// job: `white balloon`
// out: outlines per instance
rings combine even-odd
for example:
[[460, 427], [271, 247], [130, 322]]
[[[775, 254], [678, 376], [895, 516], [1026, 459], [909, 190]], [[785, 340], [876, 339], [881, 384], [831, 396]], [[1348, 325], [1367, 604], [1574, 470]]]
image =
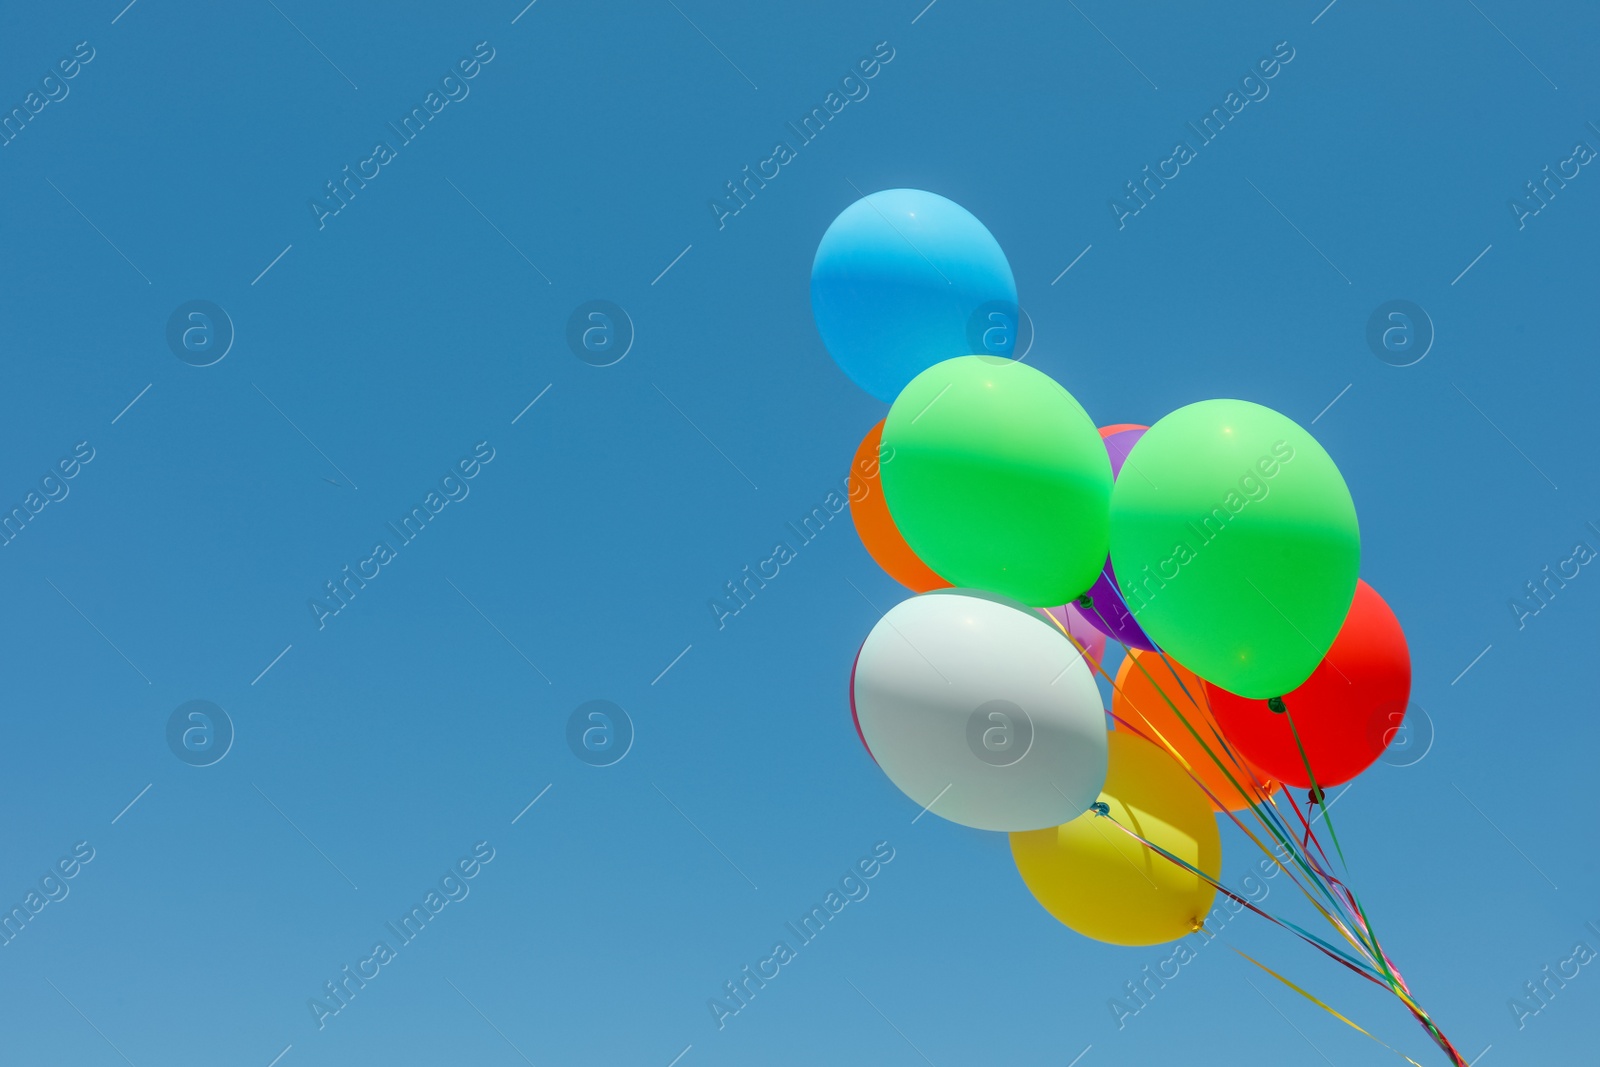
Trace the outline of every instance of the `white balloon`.
[[1107, 730], [1100, 696], [1090, 669], [1075, 646], [1041, 615], [1010, 599], [974, 590], [937, 590], [899, 603], [878, 622], [862, 647], [855, 672], [854, 697], [860, 727], [872, 755], [894, 784], [917, 804], [950, 821], [975, 828], [1009, 832], [1059, 826], [1086, 812], [1103, 788], [1107, 771]]

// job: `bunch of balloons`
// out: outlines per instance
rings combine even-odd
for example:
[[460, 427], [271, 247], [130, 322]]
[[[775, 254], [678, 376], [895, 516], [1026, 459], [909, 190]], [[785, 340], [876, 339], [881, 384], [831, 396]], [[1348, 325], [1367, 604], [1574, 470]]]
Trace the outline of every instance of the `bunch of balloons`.
[[[1360, 537], [1352, 497], [1333, 459], [1306, 430], [1279, 412], [1241, 399], [1200, 400], [1146, 425], [1097, 425], [1061, 383], [1011, 356], [1019, 310], [1013, 274], [994, 236], [959, 204], [929, 192], [896, 188], [853, 203], [825, 231], [812, 266], [811, 296], [816, 323], [828, 351], [851, 380], [892, 406], [863, 439], [851, 468], [851, 514], [864, 546], [885, 571], [915, 594], [890, 609], [866, 636], [851, 672], [850, 701], [860, 740], [892, 783], [925, 810], [962, 825], [1009, 833], [1015, 865], [1036, 899], [1063, 924], [1092, 938], [1127, 946], [1169, 942], [1201, 928], [1221, 883], [1220, 812], [1313, 890], [1353, 948], [1340, 953], [1404, 999], [1441, 1047], [1456, 1055], [1392, 971], [1353, 896], [1331, 874], [1309, 817], [1325, 788], [1350, 780], [1373, 762], [1402, 726], [1410, 689], [1410, 661], [1402, 629], [1381, 596], [1359, 579]], [[1108, 640], [1127, 651], [1113, 679], [1104, 665]], [[1103, 710], [1096, 672], [1111, 684], [1112, 708]], [[1281, 786], [1309, 789], [1304, 810]], [[1264, 829], [1252, 833], [1238, 814], [1254, 815]]]

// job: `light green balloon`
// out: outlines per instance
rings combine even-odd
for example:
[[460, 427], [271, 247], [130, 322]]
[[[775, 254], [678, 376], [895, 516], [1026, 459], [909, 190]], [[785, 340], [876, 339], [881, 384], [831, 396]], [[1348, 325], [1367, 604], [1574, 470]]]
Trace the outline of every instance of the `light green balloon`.
[[1162, 649], [1203, 678], [1244, 697], [1268, 698], [1289, 693], [1310, 676], [1336, 637], [1352, 603], [1359, 571], [1360, 536], [1350, 492], [1331, 457], [1306, 430], [1274, 410], [1241, 400], [1210, 400], [1183, 407], [1157, 422], [1134, 446], [1114, 486], [1111, 509], [1111, 555], [1118, 584], [1136, 620]]
[[1078, 597], [1096, 580], [1107, 555], [1112, 474], [1103, 442], [1084, 408], [1059, 384], [1041, 372], [1014, 360], [972, 355], [940, 362], [915, 377], [897, 397], [884, 424], [881, 476], [886, 502], [901, 536], [927, 565], [955, 586], [999, 592], [1033, 606], [1058, 606]]

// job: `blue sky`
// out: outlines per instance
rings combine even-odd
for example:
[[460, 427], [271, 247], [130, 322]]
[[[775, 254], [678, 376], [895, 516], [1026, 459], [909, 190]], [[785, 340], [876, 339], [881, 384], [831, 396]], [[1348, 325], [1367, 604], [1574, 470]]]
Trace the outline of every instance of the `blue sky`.
[[[1524, 587], [1600, 540], [1592, 412], [1594, 255], [1600, 183], [1575, 146], [1599, 150], [1594, 11], [1567, 3], [1528, 13], [1504, 2], [1235, 4], [1223, 11], [1103, 4], [821, 3], [779, 8], [716, 2], [233, 6], [114, 0], [13, 11], [0, 50], [0, 105], [14, 116], [0, 147], [0, 507], [27, 512], [0, 552], [0, 594], [9, 607], [0, 902], [47, 901], [0, 950], [8, 1061], [87, 1064], [548, 1063], [810, 1064], [1236, 1062], [1241, 1045], [1280, 1062], [1393, 1063], [1389, 1054], [1210, 943], [1120, 1029], [1107, 1001], [1172, 953], [1088, 943], [1035, 906], [1002, 838], [918, 815], [859, 748], [845, 698], [851, 655], [901, 589], [876, 568], [841, 515], [721, 630], [707, 604], [841, 483], [857, 443], [886, 410], [834, 367], [810, 322], [808, 267], [827, 223], [863, 192], [917, 186], [955, 199], [984, 221], [1006, 251], [1037, 335], [1028, 361], [1062, 381], [1099, 423], [1142, 422], [1209, 396], [1248, 398], [1310, 425], [1349, 481], [1363, 528], [1363, 573], [1405, 625], [1415, 666], [1413, 720], [1432, 722], [1432, 742], [1361, 777], [1333, 810], [1355, 885], [1422, 1004], [1485, 1067], [1592, 1057], [1599, 982], [1586, 965], [1535, 1002], [1524, 988], [1600, 937], [1600, 868], [1587, 847], [1597, 733], [1591, 667], [1600, 585], [1584, 565], [1533, 603]], [[1217, 939], [1261, 958], [1423, 1063], [1443, 1062], [1399, 1006], [1246, 915]], [[891, 854], [852, 901], [721, 1029], [706, 1005], [877, 848]], [[712, 206], [868, 57], [878, 73], [734, 215]], [[174, 710], [197, 699], [224, 709], [232, 745], [208, 767], [180, 759], [167, 740]], [[632, 347], [607, 367], [569, 347], [569, 319], [596, 299], [622, 308]], [[1368, 320], [1395, 299], [1423, 309], [1432, 346], [1411, 366], [1368, 346]], [[594, 725], [631, 742], [608, 766], [569, 748], [569, 719], [594, 699], [624, 711]], [[1187, 138], [1194, 154], [1136, 213], [1112, 205]], [[233, 343], [213, 364], [167, 341], [177, 314]], [[373, 946], [435, 891], [424, 931], [373, 965]], [[363, 964], [376, 975], [327, 1016], [307, 1004]], [[1208, 144], [1190, 130], [1233, 92], [1248, 100]], [[1239, 883], [1256, 858], [1225, 831], [1225, 878]], [[388, 530], [419, 506], [431, 517], [408, 544]], [[337, 615], [308, 605], [355, 572]]]

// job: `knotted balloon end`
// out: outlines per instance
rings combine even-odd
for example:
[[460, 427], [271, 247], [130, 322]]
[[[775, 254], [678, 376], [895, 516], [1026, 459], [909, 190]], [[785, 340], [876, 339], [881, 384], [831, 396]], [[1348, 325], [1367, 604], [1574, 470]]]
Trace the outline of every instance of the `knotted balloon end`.
[[1085, 593], [1076, 600], [1077, 605], [1084, 608], [1092, 608], [1094, 603], [1093, 598], [1089, 594]]
[[1090, 806], [1089, 811], [1099, 816], [1105, 817], [1110, 815], [1109, 805], [1104, 802], [1097, 801]]
[[1286, 707], [1282, 697], [1272, 697], [1267, 700], [1267, 704], [1270, 711], [1279, 714], [1286, 712]]

